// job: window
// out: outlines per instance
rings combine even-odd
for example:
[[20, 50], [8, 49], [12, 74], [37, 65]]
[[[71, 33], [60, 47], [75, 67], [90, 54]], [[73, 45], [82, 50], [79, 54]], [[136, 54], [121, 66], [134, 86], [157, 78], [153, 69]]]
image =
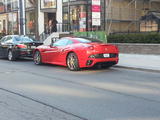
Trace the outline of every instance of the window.
[[64, 46], [68, 45], [68, 39], [60, 39], [60, 40], [54, 43], [53, 46]]
[[68, 40], [67, 46], [68, 45], [74, 44], [73, 43], [73, 41], [72, 40]]
[[13, 38], [15, 43], [22, 43], [20, 42], [26, 43], [33, 42], [33, 40], [31, 38], [27, 37], [19, 36], [21, 37], [17, 36]]
[[5, 45], [6, 44], [14, 42], [12, 41], [12, 37], [8, 36], [10, 37], [7, 37], [4, 41]]
[[42, 9], [49, 8], [56, 8], [57, 1], [55, 0], [41, 0], [41, 7]]
[[3, 37], [0, 41], [0, 42], [4, 42], [6, 39], [6, 37]]
[[35, 6], [35, 1], [33, 0], [26, 0], [26, 8], [31, 8]]
[[0, 12], [4, 12], [5, 9], [4, 0], [0, 0]]

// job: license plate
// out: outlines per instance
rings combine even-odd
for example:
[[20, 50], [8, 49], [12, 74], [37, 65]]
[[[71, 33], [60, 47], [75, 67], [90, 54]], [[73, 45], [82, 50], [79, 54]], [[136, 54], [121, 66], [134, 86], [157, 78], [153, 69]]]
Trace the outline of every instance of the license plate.
[[31, 46], [31, 49], [35, 49], [37, 47], [35, 46]]
[[102, 55], [106, 58], [110, 57], [110, 55], [108, 54], [104, 54]]

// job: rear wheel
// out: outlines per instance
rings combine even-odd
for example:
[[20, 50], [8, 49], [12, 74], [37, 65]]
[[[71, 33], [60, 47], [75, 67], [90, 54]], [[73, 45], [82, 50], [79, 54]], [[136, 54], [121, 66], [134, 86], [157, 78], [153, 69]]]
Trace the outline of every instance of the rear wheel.
[[76, 54], [74, 53], [69, 53], [69, 55], [67, 57], [67, 67], [70, 68], [68, 69], [72, 71], [76, 71], [80, 70], [79, 65], [78, 58]]
[[8, 59], [9, 61], [13, 61], [17, 59], [16, 58], [12, 50], [9, 50], [8, 53]]
[[34, 62], [37, 66], [38, 65], [42, 64], [41, 59], [41, 55], [39, 51], [36, 51], [33, 57]]

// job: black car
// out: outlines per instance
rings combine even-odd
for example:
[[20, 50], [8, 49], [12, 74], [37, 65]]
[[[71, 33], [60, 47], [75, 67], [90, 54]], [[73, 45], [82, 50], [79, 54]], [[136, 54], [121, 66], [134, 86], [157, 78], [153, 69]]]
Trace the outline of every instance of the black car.
[[15, 60], [20, 57], [32, 57], [33, 51], [36, 47], [42, 44], [41, 42], [40, 44], [40, 42], [30, 38], [31, 37], [26, 36], [22, 35], [24, 36], [16, 35], [10, 35], [3, 37], [0, 41], [0, 57], [3, 58], [9, 58], [7, 59], [11, 61]]

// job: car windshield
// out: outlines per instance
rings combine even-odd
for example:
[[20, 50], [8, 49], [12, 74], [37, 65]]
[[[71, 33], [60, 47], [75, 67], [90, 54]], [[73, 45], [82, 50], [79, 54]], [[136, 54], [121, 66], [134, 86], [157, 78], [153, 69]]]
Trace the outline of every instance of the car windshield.
[[35, 41], [34, 40], [26, 36], [15, 36], [13, 39], [15, 43], [27, 43]]
[[92, 38], [77, 38], [75, 39], [82, 43], [87, 43], [96, 42], [100, 42], [102, 41]]

